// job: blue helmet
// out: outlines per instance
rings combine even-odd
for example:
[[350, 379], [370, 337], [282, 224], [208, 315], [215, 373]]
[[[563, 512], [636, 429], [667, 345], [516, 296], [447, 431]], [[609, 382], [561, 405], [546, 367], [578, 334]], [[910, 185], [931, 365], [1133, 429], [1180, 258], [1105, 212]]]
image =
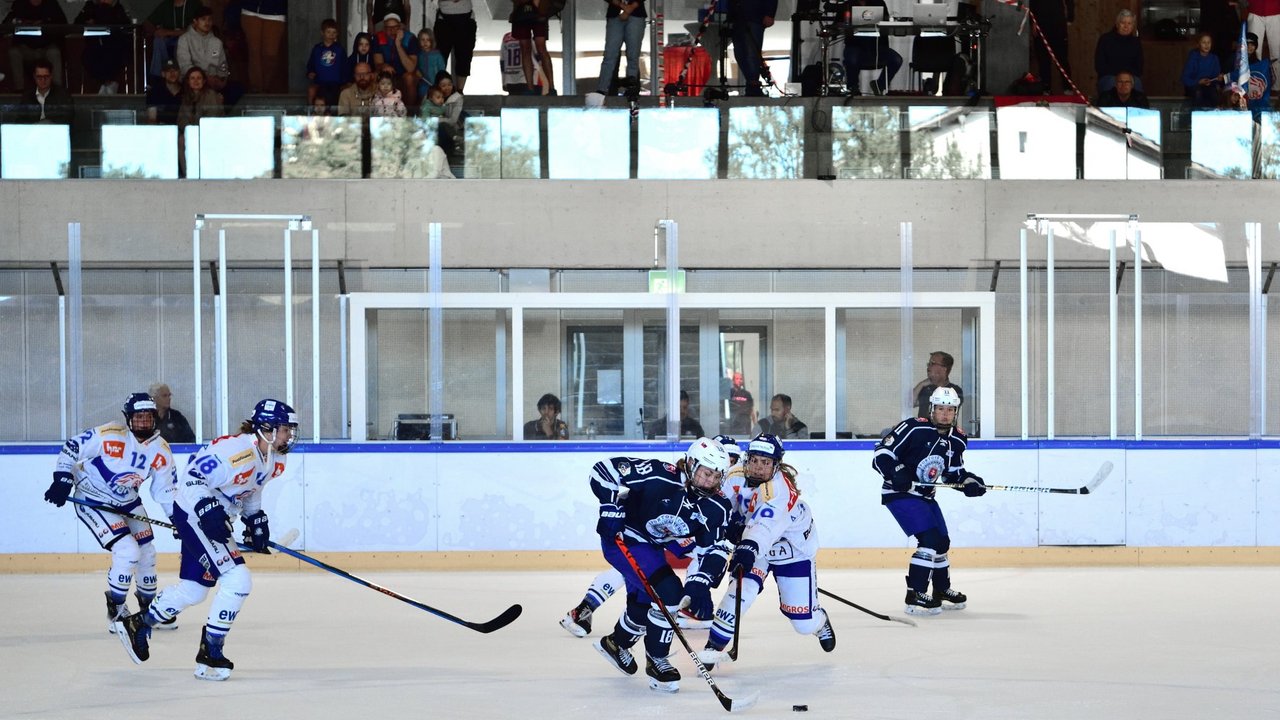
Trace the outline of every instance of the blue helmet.
[[741, 449], [736, 440], [732, 436], [721, 434], [712, 438], [723, 446], [730, 456], [730, 460], [732, 464], [736, 464], [742, 453]]
[[[157, 432], [156, 428], [158, 418], [157, 407], [153, 399], [147, 392], [131, 393], [126, 399], [123, 405], [122, 410], [128, 429], [140, 440], [145, 440], [151, 437]], [[146, 416], [150, 418], [150, 425], [140, 424], [135, 428], [136, 416]]]
[[[296, 440], [296, 432], [298, 424], [297, 414], [292, 407], [285, 403], [274, 399], [264, 399], [257, 403], [249, 420], [258, 436], [272, 444], [276, 451], [282, 454], [287, 454], [293, 447]], [[283, 446], [276, 445], [274, 440], [275, 430], [283, 425], [294, 431]], [[269, 438], [267, 432], [272, 433]]]
[[784, 450], [781, 442], [775, 434], [761, 433], [751, 440], [748, 445], [747, 452], [748, 456], [755, 455], [759, 455], [771, 458], [777, 463], [780, 463], [784, 454]]

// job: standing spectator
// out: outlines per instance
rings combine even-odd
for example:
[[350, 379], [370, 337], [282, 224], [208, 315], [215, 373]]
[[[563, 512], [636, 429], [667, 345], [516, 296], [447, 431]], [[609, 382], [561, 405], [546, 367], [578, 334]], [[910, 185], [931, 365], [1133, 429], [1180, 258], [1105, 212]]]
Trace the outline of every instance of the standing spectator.
[[370, 116], [381, 117], [406, 117], [407, 111], [400, 90], [395, 89], [395, 81], [389, 73], [380, 74], [377, 86], [377, 92], [374, 99]]
[[[38, 60], [44, 60], [50, 63], [53, 76], [60, 85], [62, 81], [62, 55], [59, 43], [48, 32], [37, 36], [25, 35], [11, 37], [9, 52], [10, 67], [14, 76], [13, 81], [15, 90], [22, 93], [26, 76], [33, 71], [32, 63]], [[0, 23], [7, 25], [12, 23], [26, 25], [66, 24], [67, 18], [56, 0], [13, 0], [10, 10]]]
[[[538, 0], [513, 0], [513, 10], [509, 17], [512, 26], [511, 33], [520, 44], [523, 69], [527, 85], [531, 88], [536, 85], [535, 60], [540, 64], [542, 73], [547, 79], [547, 95], [556, 95], [551, 59], [546, 44], [549, 28], [548, 18], [541, 14]], [[610, 12], [616, 12], [616, 8], [623, 5], [626, 0], [610, 0]], [[636, 0], [633, 5], [640, 6], [640, 15], [643, 16], [642, 0]], [[635, 51], [638, 57], [639, 45], [637, 41]], [[628, 42], [628, 53], [632, 51]], [[616, 50], [615, 49], [614, 60], [616, 65]]]
[[1102, 93], [1096, 104], [1101, 107], [1149, 108], [1150, 106], [1147, 96], [1134, 88], [1134, 77], [1126, 71], [1122, 71], [1116, 74], [1115, 86], [1109, 91]]
[[760, 420], [758, 424], [761, 434], [774, 435], [781, 439], [806, 439], [810, 436], [807, 425], [792, 414], [792, 399], [789, 395], [778, 393], [771, 399], [769, 416]]
[[1198, 37], [1197, 47], [1190, 50], [1182, 72], [1181, 80], [1189, 103], [1193, 109], [1215, 109], [1218, 105], [1223, 87], [1221, 66], [1218, 55], [1213, 53], [1213, 35], [1208, 32], [1201, 32]]
[[380, 73], [390, 68], [407, 104], [417, 105], [417, 72], [419, 47], [415, 36], [405, 30], [398, 15], [390, 12], [383, 21], [384, 30], [375, 33], [373, 47], [374, 69]]
[[502, 76], [503, 90], [510, 95], [521, 95], [534, 94], [526, 82], [524, 74], [521, 45], [512, 32], [507, 32], [503, 36], [499, 52], [500, 69]]
[[434, 27], [440, 51], [447, 61], [452, 57], [452, 77], [458, 91], [463, 91], [470, 72], [476, 40], [477, 25], [474, 17], [472, 0], [439, 0], [439, 8]]
[[[639, 61], [647, 17], [644, 0], [607, 0], [609, 5], [606, 11], [605, 46], [596, 91], [606, 96], [614, 94], [615, 90], [612, 86], [617, 71], [621, 48], [625, 42], [627, 57], [626, 77], [638, 85], [640, 73]], [[528, 53], [522, 40], [522, 52]], [[530, 66], [531, 61], [525, 60], [526, 66]], [[533, 82], [529, 79], [530, 88]]]
[[[1045, 91], [1051, 93], [1052, 81], [1055, 74], [1059, 79], [1061, 89], [1065, 92], [1068, 85], [1068, 78], [1071, 72], [1068, 51], [1068, 24], [1074, 22], [1075, 6], [1074, 0], [1030, 0], [1029, 9], [1035, 17], [1043, 37], [1038, 35], [1033, 38], [1032, 43], [1040, 80]], [[1054, 57], [1061, 66], [1061, 72], [1055, 72]]]
[[757, 420], [753, 396], [745, 387], [742, 372], [734, 372], [732, 376], [732, 384], [728, 395], [729, 409], [729, 425], [726, 432], [734, 434], [750, 434]]
[[418, 34], [419, 52], [417, 58], [417, 68], [416, 72], [418, 97], [425, 98], [437, 75], [446, 70], [446, 63], [444, 58], [437, 48], [434, 30], [423, 27]]
[[314, 105], [316, 97], [323, 97], [327, 105], [337, 105], [347, 62], [345, 49], [338, 41], [339, 29], [336, 20], [329, 18], [321, 22], [322, 39], [313, 49], [307, 63], [307, 76], [310, 81], [308, 89], [308, 105]]
[[[681, 437], [690, 436], [696, 438], [706, 436], [698, 420], [690, 415], [690, 398], [687, 392], [682, 389], [679, 394], [680, 410], [680, 426], [679, 433]], [[651, 425], [649, 433], [650, 438], [666, 437], [669, 416], [663, 416]]]
[[375, 76], [372, 67], [368, 63], [360, 62], [355, 65], [354, 72], [354, 83], [342, 90], [339, 97], [338, 108], [338, 114], [342, 116], [369, 116], [376, 93], [374, 82]]
[[166, 61], [175, 57], [178, 39], [189, 26], [196, 12], [204, 7], [201, 0], [161, 0], [143, 23], [144, 34], [152, 40], [152, 50], [150, 72], [153, 77], [159, 77]]
[[287, 63], [285, 50], [287, 35], [287, 0], [241, 0], [241, 15], [240, 20], [248, 52], [248, 83], [250, 91], [261, 93], [287, 93]]
[[32, 77], [34, 84], [24, 92], [21, 104], [27, 121], [33, 123], [71, 124], [74, 116], [74, 106], [71, 96], [63, 87], [54, 83], [54, 70], [51, 61], [39, 59], [32, 63]]
[[219, 94], [226, 105], [234, 105], [244, 93], [243, 88], [238, 82], [231, 80], [227, 54], [224, 44], [213, 32], [212, 9], [203, 8], [195, 14], [190, 29], [179, 38], [176, 52], [179, 65], [186, 79], [190, 77], [190, 68], [195, 67], [202, 69], [206, 87]]
[[372, 37], [369, 33], [361, 32], [356, 35], [352, 45], [352, 52], [347, 56], [346, 65], [346, 72], [344, 76], [344, 84], [349, 84], [355, 82], [355, 66], [360, 63], [368, 64], [372, 69], [373, 65], [372, 44]]
[[1267, 45], [1269, 58], [1272, 66], [1271, 75], [1273, 78], [1280, 69], [1280, 0], [1250, 0], [1247, 4], [1248, 15], [1247, 19], [1248, 31], [1258, 36], [1260, 50], [1264, 41]]
[[525, 423], [523, 430], [523, 439], [528, 440], [565, 440], [569, 438], [567, 424], [559, 417], [562, 411], [562, 405], [560, 399], [552, 393], [546, 393], [538, 400], [537, 408], [541, 418]]
[[176, 60], [170, 59], [165, 61], [160, 73], [161, 77], [158, 81], [153, 78], [148, 86], [146, 96], [147, 111], [150, 122], [164, 124], [176, 124], [179, 107], [182, 101], [183, 91], [180, 68]]
[[[99, 94], [116, 94], [119, 89], [118, 78], [124, 69], [131, 54], [129, 37], [121, 28], [116, 28], [103, 37], [85, 38], [85, 45], [82, 57], [82, 64], [86, 72], [99, 86]], [[115, 0], [87, 0], [80, 13], [75, 17], [74, 24], [81, 25], [125, 26], [132, 22], [126, 10]]]
[[762, 54], [764, 31], [773, 25], [778, 5], [777, 0], [730, 0], [730, 16], [732, 28], [732, 39], [735, 59], [743, 76], [746, 96], [764, 96], [760, 80], [765, 67]]
[[162, 437], [170, 444], [179, 443], [194, 443], [196, 440], [194, 432], [184, 415], [172, 407], [172, 393], [170, 387], [164, 383], [155, 383], [149, 388], [149, 392], [156, 405], [157, 427]]
[[1245, 98], [1247, 109], [1252, 113], [1255, 123], [1259, 122], [1261, 113], [1270, 110], [1270, 93], [1274, 83], [1274, 77], [1272, 73], [1272, 64], [1268, 60], [1260, 59], [1258, 50], [1259, 40], [1255, 33], [1249, 32], [1247, 36], [1247, 45], [1250, 73], [1250, 79]]
[[915, 386], [914, 391], [916, 405], [918, 409], [917, 417], [928, 417], [931, 396], [935, 389], [942, 387], [949, 387], [955, 390], [959, 398], [963, 402], [963, 392], [961, 388], [950, 381], [949, 375], [954, 365], [954, 357], [948, 353], [941, 351], [936, 351], [930, 354], [926, 369], [927, 377]]
[[1242, 21], [1234, 0], [1200, 0], [1199, 30], [1210, 33], [1213, 38], [1213, 46], [1222, 68], [1229, 68], [1233, 66], [1232, 50], [1239, 37]]
[[1115, 87], [1116, 75], [1122, 71], [1127, 71], [1133, 76], [1135, 90], [1143, 91], [1141, 78], [1144, 66], [1142, 45], [1136, 31], [1136, 18], [1132, 11], [1124, 9], [1117, 14], [1114, 29], [1099, 36], [1095, 50], [1095, 68], [1098, 79], [1098, 91], [1100, 95]]

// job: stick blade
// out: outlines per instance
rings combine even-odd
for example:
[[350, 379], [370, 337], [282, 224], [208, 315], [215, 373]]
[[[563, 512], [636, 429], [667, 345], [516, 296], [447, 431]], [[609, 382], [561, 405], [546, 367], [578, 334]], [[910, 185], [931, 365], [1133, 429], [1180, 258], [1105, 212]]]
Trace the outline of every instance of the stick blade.
[[1109, 475], [1115, 467], [1111, 461], [1105, 461], [1093, 478], [1087, 485], [1080, 489], [1080, 494], [1088, 494], [1094, 491]]
[[524, 608], [519, 604], [514, 604], [497, 617], [484, 623], [479, 623], [467, 622], [462, 624], [472, 629], [482, 633], [490, 633], [508, 625], [517, 619], [521, 614]]
[[759, 693], [754, 693], [744, 698], [736, 699], [730, 698], [722, 693], [718, 693], [718, 697], [725, 710], [732, 713], [744, 711], [756, 705], [759, 699]]
[[894, 616], [889, 616], [889, 620], [913, 627], [918, 627], [918, 624], [913, 620], [909, 618]]
[[296, 528], [292, 528], [285, 532], [276, 542], [281, 545], [287, 547], [292, 546], [300, 535], [300, 531]]

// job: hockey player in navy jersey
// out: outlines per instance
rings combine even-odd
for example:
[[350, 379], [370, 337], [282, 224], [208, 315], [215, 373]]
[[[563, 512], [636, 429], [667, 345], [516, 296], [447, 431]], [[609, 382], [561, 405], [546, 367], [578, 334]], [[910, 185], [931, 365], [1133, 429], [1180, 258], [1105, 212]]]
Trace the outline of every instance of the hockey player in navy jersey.
[[[724, 573], [730, 547], [725, 536], [731, 507], [721, 492], [721, 484], [729, 468], [729, 453], [714, 439], [700, 438], [690, 445], [682, 459], [675, 465], [655, 459], [616, 457], [597, 463], [592, 470], [589, 485], [601, 504], [597, 526], [605, 559], [622, 574], [627, 590], [627, 609], [611, 632], [593, 645], [618, 670], [631, 676], [639, 669], [630, 649], [643, 637], [650, 688], [665, 692], [677, 692], [680, 675], [667, 659], [674, 631], [616, 541], [619, 534], [642, 572], [671, 614], [684, 605], [698, 618], [708, 618], [713, 610], [710, 589]], [[680, 538], [693, 538], [699, 567], [682, 583], [666, 560], [664, 546]]]
[[[954, 423], [961, 401], [953, 387], [939, 387], [930, 395], [930, 418], [910, 418], [903, 421], [882, 438], [873, 454], [872, 466], [884, 478], [880, 498], [905, 533], [916, 538], [918, 546], [911, 559], [907, 575], [906, 612], [910, 614], [937, 615], [944, 609], [960, 610], [966, 606], [967, 596], [951, 588], [948, 557], [950, 539], [941, 508], [935, 498], [937, 484], [957, 486], [969, 497], [980, 497], [987, 489], [983, 479], [964, 468], [963, 457], [967, 442], [966, 436]], [[933, 594], [928, 593], [931, 579]]]

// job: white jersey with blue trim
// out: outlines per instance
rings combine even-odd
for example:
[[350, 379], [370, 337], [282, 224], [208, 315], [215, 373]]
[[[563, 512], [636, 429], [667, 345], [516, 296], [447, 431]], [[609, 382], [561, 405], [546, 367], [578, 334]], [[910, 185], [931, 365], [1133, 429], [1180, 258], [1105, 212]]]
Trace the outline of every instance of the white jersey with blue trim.
[[[881, 490], [882, 502], [906, 495], [933, 498], [937, 489], [928, 485], [935, 483], [959, 483], [963, 477], [963, 454], [967, 446], [967, 437], [958, 427], [943, 435], [927, 418], [910, 418], [903, 421], [881, 439], [873, 452], [872, 465], [884, 479]], [[895, 491], [892, 487], [892, 478], [900, 468], [910, 471], [919, 483], [906, 492]]]
[[780, 564], [815, 559], [819, 548], [817, 533], [811, 510], [795, 483], [794, 469], [780, 467], [769, 481], [752, 488], [746, 481], [745, 467], [739, 466], [734, 468], [725, 484], [734, 512], [746, 518], [742, 539], [754, 541], [772, 564]]
[[285, 472], [285, 457], [271, 450], [264, 456], [258, 451], [258, 435], [249, 433], [219, 437], [194, 453], [177, 485], [176, 502], [189, 513], [193, 512], [195, 505], [206, 497], [216, 498], [232, 519], [238, 514], [250, 515], [261, 509], [261, 494], [266, 483]]
[[94, 501], [120, 506], [131, 504], [138, 499], [139, 488], [144, 481], [151, 478], [153, 494], [157, 486], [172, 485], [176, 467], [168, 443], [157, 433], [145, 441], [139, 441], [127, 427], [120, 423], [108, 423], [90, 429], [66, 441], [56, 461], [56, 470], [69, 473], [76, 479], [77, 486], [86, 497]]

